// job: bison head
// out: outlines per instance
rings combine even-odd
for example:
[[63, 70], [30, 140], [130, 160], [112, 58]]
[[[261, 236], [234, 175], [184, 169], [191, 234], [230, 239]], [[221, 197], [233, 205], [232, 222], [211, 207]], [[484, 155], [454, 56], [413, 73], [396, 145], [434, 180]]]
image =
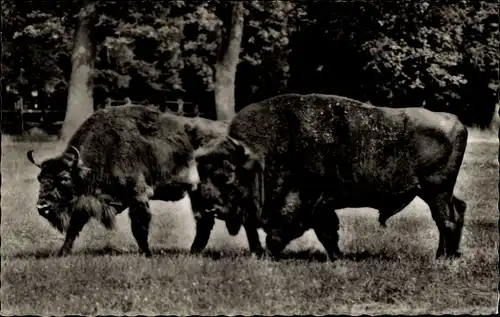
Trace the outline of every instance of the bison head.
[[28, 159], [35, 165], [40, 168], [40, 172], [37, 177], [40, 184], [39, 193], [37, 204], [37, 209], [40, 215], [47, 219], [52, 225], [62, 233], [66, 230], [69, 224], [71, 203], [78, 194], [78, 189], [81, 189], [84, 176], [89, 172], [89, 168], [85, 167], [80, 159], [79, 151], [75, 147], [70, 147], [60, 156], [38, 163], [34, 159], [32, 150], [27, 153]]
[[257, 155], [241, 142], [230, 137], [226, 137], [210, 143], [196, 151], [195, 155], [201, 180], [200, 189], [201, 195], [209, 208], [205, 212], [212, 212], [221, 219], [225, 220], [229, 231], [237, 232], [242, 222], [246, 221], [249, 216], [260, 218], [264, 198], [263, 175], [263, 164]]

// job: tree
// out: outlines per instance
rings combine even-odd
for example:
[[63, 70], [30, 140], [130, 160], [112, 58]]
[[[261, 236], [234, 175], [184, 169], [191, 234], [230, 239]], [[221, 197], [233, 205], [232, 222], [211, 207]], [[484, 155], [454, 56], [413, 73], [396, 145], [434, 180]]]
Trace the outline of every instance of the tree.
[[[67, 89], [69, 78], [70, 54], [69, 54], [73, 36], [72, 23], [72, 13], [71, 8], [60, 8], [65, 3], [41, 2], [34, 3], [28, 7], [19, 5], [15, 2], [3, 0], [2, 5], [2, 89], [8, 89], [8, 95], [16, 99], [18, 95], [28, 99], [32, 91], [37, 91], [40, 98], [49, 99]], [[49, 103], [54, 108], [58, 107], [59, 103]], [[3, 107], [12, 107], [7, 102]]]
[[[219, 42], [219, 57], [215, 66], [215, 77], [214, 90], [217, 120], [229, 120], [235, 115], [235, 81], [237, 66], [239, 62], [239, 57], [241, 50], [241, 46], [244, 21], [244, 7], [242, 1], [232, 2], [232, 9], [230, 29], [227, 41], [221, 39]], [[222, 37], [224, 32], [219, 31], [220, 37]], [[223, 45], [225, 41], [228, 45]]]
[[[161, 106], [166, 99], [174, 100], [181, 99], [198, 104], [202, 113], [207, 117], [216, 118], [216, 104], [214, 94], [216, 83], [216, 68], [223, 65], [224, 57], [228, 51], [229, 43], [233, 21], [232, 17], [235, 7], [220, 1], [201, 2], [201, 3], [178, 1], [142, 1], [140, 6], [123, 5], [118, 1], [105, 1], [100, 4], [96, 32], [102, 38], [97, 41], [94, 100], [100, 105], [107, 96], [119, 100], [129, 95], [133, 101], [145, 101]], [[290, 50], [289, 39], [296, 32], [297, 9], [298, 5], [284, 1], [263, 2], [259, 1], [245, 2], [244, 11], [251, 12], [243, 20], [243, 26], [239, 57], [235, 61], [237, 73], [233, 87], [226, 90], [229, 96], [233, 96], [236, 109], [256, 99], [262, 99], [286, 87], [289, 66], [287, 60]]]
[[[278, 94], [285, 93], [290, 90], [289, 80], [291, 76], [291, 64], [295, 62], [291, 58], [293, 39], [302, 32], [300, 28], [303, 21], [307, 18], [304, 4], [298, 1], [247, 1], [246, 6], [248, 13], [245, 19], [241, 58], [238, 68], [238, 75], [236, 79], [236, 111], [251, 103], [260, 101]], [[305, 60], [298, 60], [296, 64], [303, 64]]]
[[68, 100], [66, 113], [61, 133], [62, 140], [68, 140], [80, 125], [84, 121], [91, 115], [94, 109], [93, 98], [92, 75], [94, 63], [95, 44], [91, 37], [92, 27], [92, 22], [95, 12], [95, 4], [91, 2], [86, 2], [83, 7], [80, 13], [80, 19], [78, 29], [76, 32], [72, 57], [72, 68], [70, 81], [68, 89]]
[[316, 92], [337, 94], [365, 101], [370, 100], [373, 104], [396, 107], [421, 106], [434, 110], [456, 113], [465, 124], [487, 125], [493, 114], [498, 86], [497, 74], [498, 62], [498, 7], [496, 3], [484, 1], [471, 2], [442, 0], [431, 2], [362, 1], [338, 2], [321, 0], [307, 4], [308, 18], [301, 23], [300, 39], [294, 45], [294, 59], [292, 63], [292, 90], [303, 93]]

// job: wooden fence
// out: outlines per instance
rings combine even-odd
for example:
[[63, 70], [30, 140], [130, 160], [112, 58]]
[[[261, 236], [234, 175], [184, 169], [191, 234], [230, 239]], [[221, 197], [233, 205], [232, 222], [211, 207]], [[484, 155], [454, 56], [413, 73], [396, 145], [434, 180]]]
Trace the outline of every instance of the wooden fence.
[[43, 129], [50, 133], [56, 133], [61, 128], [64, 118], [64, 112], [59, 110], [47, 109], [38, 109], [35, 104], [35, 108], [28, 108], [23, 99], [21, 98], [15, 102], [14, 109], [2, 109], [1, 113], [2, 133], [21, 134], [30, 129], [35, 127]]
[[[14, 105], [14, 109], [2, 109], [1, 114], [1, 127], [2, 133], [15, 134], [22, 134], [32, 128], [36, 127], [44, 130], [50, 134], [55, 134], [59, 132], [64, 120], [65, 112], [60, 110], [28, 108], [22, 97]], [[198, 110], [198, 106], [193, 103], [180, 100], [176, 101], [166, 101], [162, 106], [153, 105], [146, 102], [132, 102], [128, 97], [123, 100], [113, 100], [108, 98], [105, 104], [98, 106], [98, 108], [127, 104], [138, 104], [148, 106], [152, 106], [163, 112], [168, 110], [182, 116], [193, 117], [201, 115]]]

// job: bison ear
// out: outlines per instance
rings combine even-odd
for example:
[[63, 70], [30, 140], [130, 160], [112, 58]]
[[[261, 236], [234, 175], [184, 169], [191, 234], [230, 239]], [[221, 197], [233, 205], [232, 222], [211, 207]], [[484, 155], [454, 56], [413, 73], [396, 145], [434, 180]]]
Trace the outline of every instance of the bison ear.
[[79, 176], [82, 180], [83, 179], [90, 173], [91, 169], [85, 166], [82, 165], [84, 164], [80, 164], [79, 169]]
[[237, 164], [242, 166], [246, 169], [252, 169], [256, 160], [258, 160], [258, 156], [246, 145], [242, 142], [228, 136], [229, 143], [231, 147], [231, 155]]
[[70, 169], [77, 168], [80, 170], [79, 173], [82, 178], [86, 175], [91, 171], [91, 169], [85, 166], [81, 158], [79, 151], [73, 146], [69, 147], [63, 156], [63, 159], [66, 164]]
[[223, 163], [223, 165], [225, 169], [230, 171], [230, 172], [226, 181], [226, 184], [229, 185], [234, 183], [236, 178], [235, 169], [236, 169], [235, 165], [228, 161], [229, 160], [224, 160]]
[[188, 123], [185, 123], [184, 126], [184, 130], [185, 132], [188, 136], [190, 140], [190, 142], [193, 146], [194, 148], [198, 148], [197, 139], [198, 138], [196, 126], [192, 124]]
[[63, 160], [68, 167], [72, 168], [77, 166], [80, 161], [80, 154], [78, 150], [73, 146], [72, 146], [68, 148], [63, 155]]
[[195, 133], [196, 131], [196, 126], [190, 123], [184, 123], [184, 128], [185, 132], [189, 134], [191, 133]]

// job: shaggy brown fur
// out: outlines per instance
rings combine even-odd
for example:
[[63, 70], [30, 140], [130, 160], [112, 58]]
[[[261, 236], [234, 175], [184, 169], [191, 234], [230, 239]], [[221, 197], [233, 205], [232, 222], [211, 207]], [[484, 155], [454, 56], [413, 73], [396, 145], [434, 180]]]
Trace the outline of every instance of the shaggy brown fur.
[[[84, 123], [71, 139], [66, 151], [59, 156], [42, 163], [40, 175], [39, 213], [61, 232], [67, 232], [67, 241], [59, 253], [64, 254], [69, 252], [74, 239], [80, 230], [90, 218], [97, 218], [107, 229], [113, 229], [115, 216], [131, 205], [134, 206], [134, 200], [141, 202], [145, 208], [149, 199], [178, 200], [184, 196], [183, 174], [192, 162], [192, 149], [222, 138], [227, 135], [227, 123], [201, 118], [188, 118], [169, 113], [163, 113], [140, 106], [120, 106], [97, 111]], [[192, 253], [200, 252], [206, 247], [214, 224], [214, 214], [204, 212], [214, 208], [210, 200], [205, 199], [198, 190], [189, 193], [192, 202], [194, 218], [196, 219], [196, 235], [191, 248]], [[251, 252], [262, 254], [263, 249], [258, 238], [257, 229], [249, 224], [245, 224]], [[226, 225], [230, 234], [236, 235], [242, 225], [240, 221], [227, 221]], [[139, 217], [147, 229], [149, 212], [138, 215], [132, 212], [130, 216]], [[31, 150], [27, 157], [36, 164]], [[138, 232], [139, 238], [143, 240], [144, 233]], [[145, 250], [148, 255], [145, 242], [141, 242]]]
[[199, 181], [191, 143], [185, 126], [171, 116], [164, 116], [161, 112], [141, 106], [119, 106], [111, 108], [98, 110], [84, 122], [71, 139], [66, 150], [61, 155], [38, 164], [33, 160], [32, 152], [28, 153], [28, 158], [41, 168], [39, 176], [40, 188], [38, 204], [39, 213], [46, 218], [59, 230], [66, 233], [65, 242], [60, 251], [60, 255], [69, 253], [75, 239], [87, 221], [92, 217], [99, 219], [107, 228], [112, 228], [115, 215], [129, 206], [133, 234], [142, 252], [149, 256], [151, 255], [148, 244], [148, 230], [150, 217], [149, 199], [178, 200]]
[[223, 207], [224, 217], [257, 220], [267, 232], [266, 244], [269, 250], [277, 256], [292, 239], [302, 235], [305, 230], [313, 228], [332, 260], [338, 256], [338, 232], [330, 224], [339, 223], [334, 209], [364, 207], [371, 207], [379, 210], [382, 226], [393, 215], [400, 211], [417, 196], [421, 197], [429, 206], [440, 233], [437, 256], [457, 256], [466, 204], [452, 194], [467, 143], [467, 130], [454, 114], [432, 112], [421, 108], [404, 108], [396, 109], [370, 106], [355, 100], [338, 96], [313, 94], [309, 95], [288, 94], [275, 97], [245, 107], [232, 120], [227, 138], [196, 154], [205, 197], [212, 195]]

